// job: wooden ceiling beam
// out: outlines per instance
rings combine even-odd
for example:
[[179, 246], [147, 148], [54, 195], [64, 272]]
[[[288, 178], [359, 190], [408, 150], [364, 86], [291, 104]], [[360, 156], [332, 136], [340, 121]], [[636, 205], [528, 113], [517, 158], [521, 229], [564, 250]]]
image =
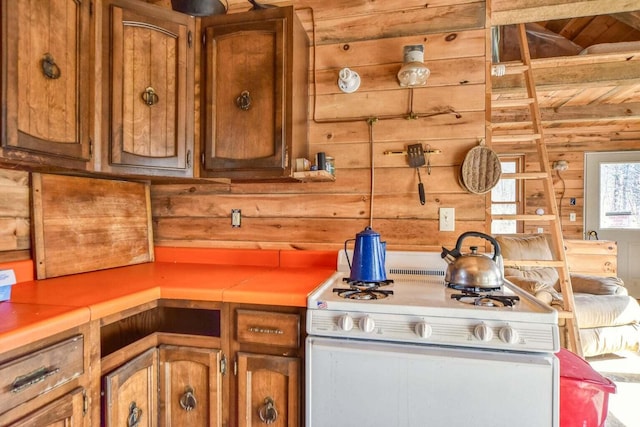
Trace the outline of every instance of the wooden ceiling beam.
[[570, 1], [548, 0], [494, 0], [492, 3], [491, 26], [544, 21], [549, 20], [584, 16], [603, 15], [616, 13], [637, 11], [638, 7], [637, 0], [578, 0]]
[[624, 13], [618, 13], [611, 15], [616, 19], [621, 22], [639, 31], [640, 31], [640, 11], [634, 11], [636, 12]]
[[[640, 84], [640, 66], [634, 61], [629, 60], [624, 62], [600, 63], [580, 65], [573, 65], [573, 62], [566, 61], [551, 68], [534, 68], [533, 75], [538, 91], [557, 90], [564, 90], [574, 87], [619, 86]], [[492, 77], [492, 90], [493, 94], [516, 93], [525, 91], [523, 80], [520, 75], [506, 75], [501, 77]], [[640, 60], [640, 55], [636, 55]]]
[[[580, 106], [571, 106], [556, 108], [545, 108], [541, 109], [542, 121], [551, 126], [557, 125], [563, 123], [580, 123], [585, 122], [590, 124], [608, 122], [614, 120], [622, 122], [636, 121], [640, 121], [640, 103], [627, 103], [623, 104], [599, 104]], [[517, 111], [506, 111], [495, 111], [491, 120], [494, 125], [509, 123], [517, 123], [531, 120], [523, 110]]]

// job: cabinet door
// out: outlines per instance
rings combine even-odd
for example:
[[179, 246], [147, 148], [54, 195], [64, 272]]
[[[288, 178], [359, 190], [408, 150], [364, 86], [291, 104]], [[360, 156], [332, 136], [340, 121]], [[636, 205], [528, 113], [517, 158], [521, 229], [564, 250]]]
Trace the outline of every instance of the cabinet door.
[[157, 426], [157, 410], [158, 390], [157, 386], [158, 366], [158, 352], [157, 348], [152, 348], [128, 362], [104, 377], [104, 388], [105, 404], [103, 410], [106, 426], [132, 426], [143, 427]]
[[300, 413], [300, 362], [299, 358], [242, 353], [238, 353], [238, 395], [237, 399], [238, 421], [238, 427], [252, 427], [270, 424], [276, 427], [299, 427]]
[[221, 426], [222, 412], [222, 377], [219, 369], [222, 352], [220, 350], [169, 346], [160, 346], [160, 425], [169, 426], [184, 426], [194, 427]]
[[193, 35], [195, 24], [194, 18], [168, 9], [139, 2], [113, 0], [106, 3], [104, 16], [105, 52], [104, 64], [110, 67], [109, 74], [104, 91], [106, 101], [104, 125], [108, 132], [105, 137], [108, 142], [108, 167], [130, 173], [157, 175], [192, 176], [193, 125], [194, 115], [194, 70]]
[[3, 70], [6, 86], [3, 91], [2, 134], [3, 156], [31, 161], [36, 161], [46, 154], [47, 164], [85, 168], [90, 155], [89, 126], [91, 100], [89, 90], [92, 73], [90, 66], [90, 2], [73, 0], [52, 0], [45, 2], [21, 0], [13, 2], [2, 1], [2, 32]]
[[308, 70], [308, 37], [292, 6], [288, 6], [234, 14], [209, 16], [201, 20], [205, 40], [203, 82], [205, 101], [203, 112], [203, 164], [200, 175], [210, 177], [225, 177], [240, 181], [286, 179], [291, 177], [293, 159], [308, 156], [307, 136]]
[[286, 150], [283, 132], [284, 60], [284, 19], [210, 26], [206, 28], [206, 119], [205, 169], [217, 170], [273, 168], [281, 170], [285, 167], [284, 156]]
[[84, 402], [84, 394], [83, 389], [79, 388], [66, 395], [44, 406], [35, 412], [16, 422], [9, 425], [12, 427], [25, 427], [36, 426], [40, 427], [55, 426], [80, 426], [84, 424], [84, 416], [83, 412]]

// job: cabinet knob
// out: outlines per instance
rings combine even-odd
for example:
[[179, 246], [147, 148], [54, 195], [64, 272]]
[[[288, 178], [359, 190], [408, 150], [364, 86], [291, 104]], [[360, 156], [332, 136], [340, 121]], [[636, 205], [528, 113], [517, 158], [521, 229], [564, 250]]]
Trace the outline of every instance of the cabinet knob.
[[275, 422], [278, 416], [278, 413], [276, 409], [274, 400], [270, 397], [266, 397], [264, 401], [264, 405], [259, 409], [259, 416], [261, 421], [266, 424], [271, 424]]
[[237, 107], [244, 111], [245, 111], [249, 110], [252, 101], [251, 98], [249, 91], [244, 90], [236, 99], [236, 103]]
[[191, 411], [196, 408], [197, 403], [196, 399], [193, 393], [194, 391], [190, 386], [186, 386], [185, 392], [182, 396], [179, 401], [180, 406], [187, 412]]
[[138, 408], [136, 402], [133, 400], [130, 404], [129, 410], [129, 414], [127, 420], [127, 426], [130, 427], [137, 427], [140, 423], [142, 415], [142, 409]]
[[159, 98], [153, 87], [148, 86], [145, 90], [141, 95], [142, 100], [144, 101], [147, 106], [152, 106], [159, 102]]
[[42, 71], [46, 78], [53, 79], [58, 79], [61, 75], [61, 71], [58, 65], [56, 64], [54, 59], [50, 53], [46, 53], [41, 61]]

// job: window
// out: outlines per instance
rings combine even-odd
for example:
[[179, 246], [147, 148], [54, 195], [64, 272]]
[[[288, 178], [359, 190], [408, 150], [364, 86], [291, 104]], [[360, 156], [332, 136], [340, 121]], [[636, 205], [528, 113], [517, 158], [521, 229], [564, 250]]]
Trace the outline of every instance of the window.
[[636, 162], [622, 163], [604, 163], [600, 164], [600, 213], [600, 228], [609, 229], [640, 229], [640, 163]]
[[[492, 215], [513, 215], [522, 213], [523, 209], [522, 196], [522, 181], [512, 178], [502, 178], [495, 187], [491, 190], [491, 211]], [[504, 234], [521, 233], [523, 228], [522, 221], [508, 220], [493, 220], [491, 226], [491, 234]], [[520, 156], [512, 156], [508, 157], [501, 157], [501, 165], [503, 173], [517, 173], [522, 171], [523, 158]]]

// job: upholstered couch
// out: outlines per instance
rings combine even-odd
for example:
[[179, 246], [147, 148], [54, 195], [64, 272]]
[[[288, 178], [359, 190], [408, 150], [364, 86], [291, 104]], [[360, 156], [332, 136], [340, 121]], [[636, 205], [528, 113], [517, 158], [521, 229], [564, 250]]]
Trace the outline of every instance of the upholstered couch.
[[[570, 273], [574, 295], [575, 309], [583, 353], [585, 357], [622, 351], [640, 351], [640, 308], [636, 299], [629, 296], [622, 280], [616, 277], [604, 277], [593, 275]], [[517, 267], [508, 265], [508, 260], [548, 260], [553, 259], [547, 236], [540, 234], [496, 236], [505, 262], [504, 270], [505, 278], [524, 289], [549, 305], [561, 308], [563, 303], [559, 286], [557, 269], [548, 267]], [[566, 335], [561, 327], [563, 343]]]

